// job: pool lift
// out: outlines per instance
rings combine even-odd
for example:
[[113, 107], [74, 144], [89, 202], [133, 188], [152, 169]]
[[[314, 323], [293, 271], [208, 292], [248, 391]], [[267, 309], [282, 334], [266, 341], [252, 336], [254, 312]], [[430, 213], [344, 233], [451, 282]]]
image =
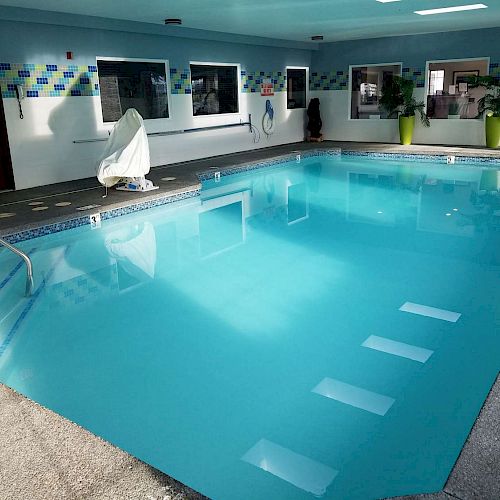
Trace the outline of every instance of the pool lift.
[[145, 192], [160, 189], [144, 176], [150, 171], [150, 157], [148, 140], [142, 117], [136, 109], [130, 107], [115, 125], [107, 141], [106, 146], [97, 168], [97, 177], [99, 181], [106, 189], [106, 197], [108, 188], [117, 185], [116, 190], [125, 191]]

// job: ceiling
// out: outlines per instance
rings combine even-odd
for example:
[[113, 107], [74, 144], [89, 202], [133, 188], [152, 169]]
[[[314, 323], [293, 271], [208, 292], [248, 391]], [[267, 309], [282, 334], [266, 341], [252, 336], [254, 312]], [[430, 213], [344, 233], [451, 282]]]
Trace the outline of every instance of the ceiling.
[[[449, 31], [500, 26], [500, 0], [405, 0], [389, 3], [381, 3], [375, 0], [162, 0], [46, 0], [0, 0], [0, 6], [10, 6], [142, 22], [162, 25], [165, 17], [182, 19], [184, 27], [229, 33], [267, 37], [286, 40], [307, 41], [313, 35], [324, 35], [325, 41], [373, 38], [385, 36]], [[488, 9], [420, 17], [412, 12], [419, 10], [479, 3], [488, 4]]]

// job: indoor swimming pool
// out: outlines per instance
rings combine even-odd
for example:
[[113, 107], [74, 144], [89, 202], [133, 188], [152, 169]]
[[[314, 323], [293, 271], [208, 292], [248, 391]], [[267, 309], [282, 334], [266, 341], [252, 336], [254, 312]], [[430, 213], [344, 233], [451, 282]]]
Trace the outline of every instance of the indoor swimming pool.
[[0, 381], [214, 500], [303, 500], [316, 497], [344, 500], [364, 500], [441, 490], [499, 370], [500, 348], [500, 173], [492, 163], [448, 165], [444, 162], [395, 160], [342, 155], [313, 157], [204, 181], [201, 196], [103, 221], [98, 230], [85, 226], [21, 242], [17, 245], [30, 255], [35, 269], [35, 294], [24, 299], [25, 273], [16, 255], [0, 251]]

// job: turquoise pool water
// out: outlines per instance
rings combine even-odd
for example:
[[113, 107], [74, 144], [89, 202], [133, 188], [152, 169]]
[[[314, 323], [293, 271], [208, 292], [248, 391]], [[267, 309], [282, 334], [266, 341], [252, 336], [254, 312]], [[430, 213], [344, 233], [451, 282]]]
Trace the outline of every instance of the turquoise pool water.
[[24, 274], [13, 255], [0, 252], [0, 381], [66, 417], [215, 500], [372, 499], [441, 489], [499, 369], [500, 349], [500, 222], [499, 173], [491, 168], [339, 157], [317, 158], [205, 182], [201, 197], [103, 222], [102, 229], [80, 228], [20, 243], [33, 258], [37, 291], [32, 299], [23, 299]]

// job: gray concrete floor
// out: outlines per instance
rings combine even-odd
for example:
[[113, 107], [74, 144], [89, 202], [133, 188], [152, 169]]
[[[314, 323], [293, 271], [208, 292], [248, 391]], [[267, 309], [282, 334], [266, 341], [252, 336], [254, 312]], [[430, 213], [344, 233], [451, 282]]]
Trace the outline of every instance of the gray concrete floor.
[[[205, 497], [88, 432], [75, 424], [29, 400], [0, 384], [0, 499], [17, 500], [87, 499], [160, 500], [201, 500]], [[500, 500], [500, 379], [497, 379], [442, 492], [404, 497], [407, 500], [449, 500], [453, 498], [463, 500]], [[103, 191], [94, 179], [83, 180], [0, 194], [0, 212], [15, 212], [16, 216], [0, 220], [0, 235], [82, 215], [74, 209], [83, 205], [98, 204], [105, 208], [124, 206], [146, 195], [111, 191], [107, 199], [102, 198]], [[163, 196], [167, 193], [182, 191], [199, 185], [195, 172], [208, 170], [211, 165], [223, 168], [268, 158], [296, 150], [339, 147], [346, 150], [363, 151], [400, 152], [500, 157], [500, 150], [431, 146], [401, 146], [392, 144], [342, 143], [328, 141], [319, 145], [299, 143], [156, 168], [147, 176], [161, 187], [153, 196]], [[28, 202], [42, 201], [48, 209], [34, 212]], [[62, 208], [54, 205], [61, 201], [70, 201], [71, 205]], [[176, 181], [161, 181], [166, 176], [176, 177]]]

